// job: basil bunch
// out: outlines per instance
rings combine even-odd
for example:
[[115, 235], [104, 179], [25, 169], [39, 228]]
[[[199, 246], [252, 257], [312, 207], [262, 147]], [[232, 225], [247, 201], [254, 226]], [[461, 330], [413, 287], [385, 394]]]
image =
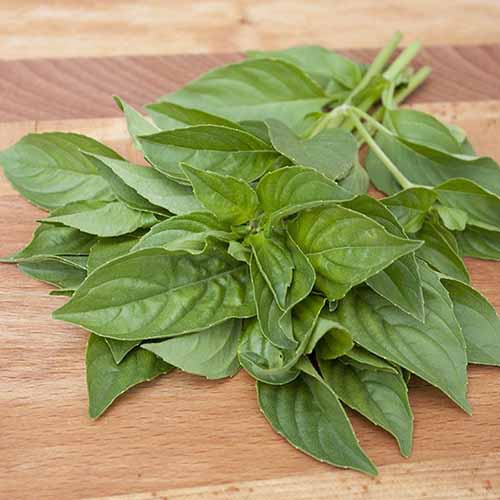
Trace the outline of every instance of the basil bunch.
[[[412, 452], [413, 417], [408, 398], [408, 382], [412, 373], [437, 387], [467, 412], [467, 363], [500, 365], [500, 322], [492, 305], [472, 287], [462, 255], [500, 260], [500, 168], [491, 158], [477, 157], [462, 130], [423, 113], [396, 106], [430, 74], [427, 67], [415, 72], [408, 66], [420, 48], [418, 43], [411, 44], [387, 67], [401, 36], [396, 34], [368, 67], [320, 47], [302, 47], [272, 52], [250, 52], [246, 61], [217, 68], [147, 107], [151, 121], [117, 97], [134, 143], [152, 167], [133, 165], [102, 144], [78, 134], [55, 133], [29, 134], [0, 155], [7, 178], [26, 199], [50, 212], [25, 248], [3, 261], [15, 262], [28, 275], [58, 286], [52, 293], [71, 297], [53, 316], [78, 325], [91, 332], [86, 353], [90, 417], [97, 418], [128, 388], [177, 368], [212, 380], [233, 376], [242, 366], [257, 382], [258, 401], [271, 426], [297, 448], [324, 462], [375, 474], [376, 468], [360, 447], [343, 406], [347, 405], [394, 436], [404, 457]], [[369, 180], [389, 196], [378, 200], [366, 195]], [[369, 148], [365, 170], [360, 164], [357, 153], [365, 142]]]

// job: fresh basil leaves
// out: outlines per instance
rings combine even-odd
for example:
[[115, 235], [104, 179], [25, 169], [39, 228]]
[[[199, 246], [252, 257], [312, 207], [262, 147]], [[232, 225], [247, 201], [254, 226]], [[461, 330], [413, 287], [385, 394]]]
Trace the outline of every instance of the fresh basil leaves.
[[[0, 155], [7, 179], [27, 200], [49, 211], [25, 248], [1, 261], [17, 264], [23, 273], [60, 288], [50, 293], [70, 297], [54, 314], [54, 318], [78, 325], [90, 331], [86, 359], [90, 418], [98, 418], [119, 396], [133, 386], [177, 369], [209, 379], [232, 377], [241, 367], [256, 380], [259, 406], [273, 428], [299, 450], [330, 464], [375, 474], [377, 470], [359, 445], [344, 408], [345, 404], [394, 436], [404, 457], [412, 450], [413, 416], [408, 397], [408, 383], [411, 373], [434, 385], [467, 412], [467, 363], [500, 365], [500, 321], [493, 306], [472, 286], [463, 256], [500, 261], [500, 169], [492, 159], [476, 156], [463, 130], [422, 112], [398, 108], [398, 104], [427, 78], [428, 67], [414, 72], [409, 65], [421, 46], [413, 42], [388, 64], [401, 38], [397, 33], [367, 67], [321, 47], [301, 47], [269, 52], [250, 52], [246, 61], [217, 68], [145, 108], [150, 118], [117, 97], [133, 142], [150, 166], [132, 164], [92, 138], [58, 132], [28, 135]], [[378, 200], [366, 195], [370, 181], [389, 196]], [[370, 150], [363, 166], [358, 151], [365, 142]]]

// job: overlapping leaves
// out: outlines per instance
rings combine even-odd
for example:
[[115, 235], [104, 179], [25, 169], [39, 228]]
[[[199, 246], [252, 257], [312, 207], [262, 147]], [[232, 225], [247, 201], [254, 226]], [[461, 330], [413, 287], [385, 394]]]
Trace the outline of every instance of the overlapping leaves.
[[[412, 448], [413, 418], [407, 394], [410, 373], [429, 382], [467, 411], [467, 363], [500, 365], [500, 319], [485, 297], [472, 288], [462, 256], [500, 260], [500, 168], [491, 158], [477, 157], [462, 130], [421, 112], [397, 108], [397, 104], [422, 81], [425, 70], [414, 73], [407, 66], [419, 48], [412, 43], [387, 67], [399, 39], [397, 34], [368, 67], [320, 47], [300, 47], [279, 51], [250, 53], [246, 61], [217, 68], [146, 108], [152, 120], [116, 96], [115, 101], [124, 114], [132, 140], [150, 166], [131, 164], [107, 147], [85, 136], [58, 133], [30, 134], [0, 155], [9, 182], [29, 201], [50, 211], [24, 249], [2, 260], [16, 263], [24, 273], [59, 287], [51, 293], [71, 297], [53, 316], [88, 329], [87, 372], [90, 417], [97, 418], [123, 393], [132, 386], [177, 369], [213, 380], [235, 375], [241, 367], [257, 381], [258, 403], [273, 428], [299, 449], [321, 461], [374, 474], [376, 469], [359, 445], [343, 406], [348, 406], [395, 437], [404, 457]], [[367, 196], [368, 173], [373, 184], [390, 196], [377, 200]], [[361, 140], [370, 147], [364, 170], [357, 155]], [[378, 102], [382, 102], [375, 116], [365, 114]]]

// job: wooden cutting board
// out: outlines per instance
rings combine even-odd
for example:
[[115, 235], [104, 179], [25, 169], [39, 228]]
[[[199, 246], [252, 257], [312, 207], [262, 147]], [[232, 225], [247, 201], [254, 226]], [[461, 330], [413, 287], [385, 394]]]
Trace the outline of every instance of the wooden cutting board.
[[[0, 270], [0, 498], [102, 498], [106, 497], [152, 499], [235, 498], [239, 499], [342, 498], [500, 498], [500, 369], [481, 367], [470, 368], [469, 398], [475, 413], [469, 418], [439, 392], [421, 381], [412, 381], [410, 396], [416, 419], [414, 453], [410, 459], [402, 459], [392, 438], [354, 414], [353, 421], [361, 443], [381, 469], [378, 479], [332, 468], [299, 453], [273, 432], [257, 408], [253, 381], [243, 372], [230, 380], [211, 382], [178, 372], [132, 389], [96, 423], [87, 418], [84, 363], [85, 331], [51, 320], [50, 313], [66, 299], [47, 296], [50, 287], [23, 276], [15, 266], [1, 265]], [[0, 61], [0, 148], [5, 148], [30, 131], [66, 130], [88, 134], [132, 158], [137, 158], [127, 138], [125, 123], [109, 97], [115, 93], [137, 106], [174, 89], [214, 65], [243, 58], [241, 54], [223, 55]], [[500, 45], [468, 47], [436, 47], [426, 50], [417, 62], [434, 66], [434, 76], [411, 98], [412, 105], [464, 126], [478, 152], [500, 158]], [[27, 203], [0, 177], [0, 255], [8, 255], [26, 244], [43, 212]], [[500, 311], [500, 263], [468, 260], [474, 283]], [[366, 62], [374, 51], [362, 50], [347, 52]]]

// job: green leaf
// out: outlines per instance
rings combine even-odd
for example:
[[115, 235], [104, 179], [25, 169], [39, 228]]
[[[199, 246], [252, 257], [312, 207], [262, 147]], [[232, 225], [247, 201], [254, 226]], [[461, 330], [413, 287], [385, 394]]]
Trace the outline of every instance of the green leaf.
[[136, 109], [129, 105], [122, 99], [118, 96], [113, 96], [114, 101], [118, 107], [125, 115], [128, 131], [133, 141], [135, 147], [140, 151], [142, 151], [142, 147], [138, 137], [144, 135], [153, 134], [159, 131], [159, 128], [153, 124], [138, 112]]
[[343, 178], [348, 174], [357, 158], [357, 144], [353, 135], [341, 129], [327, 129], [308, 139], [301, 139], [285, 124], [277, 120], [266, 120], [273, 146], [276, 150], [296, 164], [315, 169], [326, 176], [334, 180]]
[[258, 321], [262, 335], [272, 344], [278, 348], [288, 349], [292, 349], [296, 347], [297, 343], [293, 337], [293, 331], [291, 323], [291, 316], [283, 311], [279, 306], [271, 290], [257, 264], [255, 258], [252, 258], [250, 262], [250, 271], [252, 282]]
[[[372, 289], [404, 311], [420, 320], [424, 319], [424, 308], [422, 286], [415, 255], [411, 253], [403, 256], [378, 273], [370, 277], [366, 282]], [[384, 227], [390, 234], [402, 238], [407, 237], [394, 215], [380, 202], [368, 196], [364, 195], [344, 203], [346, 207], [368, 216]]]
[[316, 325], [313, 336], [318, 335], [317, 331], [323, 328], [324, 332], [317, 344], [316, 350], [317, 358], [325, 360], [332, 360], [340, 357], [351, 351], [354, 345], [352, 337], [349, 331], [340, 324], [324, 318], [320, 316]]
[[210, 237], [225, 241], [229, 241], [235, 237], [227, 226], [218, 220], [211, 214], [207, 212], [194, 212], [189, 214], [172, 217], [153, 226], [137, 243], [134, 250], [156, 247], [161, 247], [173, 251], [183, 251], [193, 254], [202, 253], [207, 246], [207, 242]]
[[460, 210], [467, 214], [467, 224], [491, 231], [500, 231], [500, 197], [485, 189], [477, 184], [466, 179], [452, 179], [436, 187], [435, 190], [438, 196], [439, 202], [445, 206]]
[[467, 360], [465, 350], [465, 343], [458, 323], [454, 315], [452, 303], [445, 288], [441, 284], [435, 272], [422, 263], [420, 271], [424, 287], [425, 321], [421, 322], [408, 315], [378, 295], [366, 288], [358, 289], [352, 292], [340, 303], [336, 313], [340, 322], [351, 332], [356, 343], [378, 355], [405, 368], [440, 389], [466, 411], [470, 413], [470, 406], [466, 399], [467, 371]]
[[344, 403], [361, 414], [376, 425], [381, 427], [394, 436], [398, 442], [402, 455], [407, 457], [411, 454], [413, 429], [413, 417], [408, 398], [408, 390], [401, 373], [395, 374], [377, 370], [362, 369], [336, 361], [328, 361], [321, 359], [319, 362], [321, 371], [327, 383]]
[[500, 233], [498, 232], [489, 231], [471, 226], [462, 231], [455, 234], [459, 248], [461, 254], [470, 257], [500, 261]]
[[202, 330], [230, 318], [250, 317], [256, 314], [247, 265], [233, 259], [222, 249], [214, 247], [199, 255], [173, 254], [161, 248], [148, 249], [134, 252], [109, 262], [90, 275], [69, 302], [53, 313], [55, 318], [79, 325], [99, 335], [120, 340], [135, 340], [168, 337]]
[[344, 468], [350, 468], [374, 475], [378, 472], [375, 467], [360, 447], [348, 418], [337, 396], [329, 386], [322, 381], [305, 373], [301, 373], [299, 377], [289, 384], [277, 386], [258, 382], [257, 387], [258, 400], [262, 411], [274, 430], [285, 438], [295, 447], [321, 461]]
[[455, 278], [466, 283], [470, 283], [470, 277], [467, 269], [462, 259], [457, 253], [453, 245], [454, 236], [438, 220], [434, 218], [434, 220], [427, 220], [424, 224], [421, 230], [417, 233], [417, 237], [425, 241], [425, 244], [417, 251], [417, 255], [435, 269], [440, 272], [450, 277]]
[[299, 345], [294, 349], [280, 349], [274, 346], [263, 334], [257, 321], [250, 322], [245, 330], [239, 346], [238, 353], [240, 363], [249, 374], [258, 380], [271, 384], [286, 384], [295, 379], [299, 373], [299, 369], [296, 365], [301, 357], [306, 351], [309, 341], [322, 308], [326, 300], [316, 295], [311, 295], [292, 309], [293, 334]]
[[[415, 184], [426, 186], [435, 186], [451, 179], [464, 178], [474, 182], [493, 193], [500, 194], [500, 169], [497, 163], [490, 158], [448, 154], [434, 150], [428, 150], [420, 152], [403, 143], [396, 138], [385, 133], [378, 133], [375, 140], [381, 148], [408, 180]], [[378, 189], [388, 194], [392, 194], [400, 190], [400, 187], [374, 153], [370, 151], [367, 156], [365, 164], [371, 180]]]
[[249, 236], [248, 240], [251, 245], [256, 262], [260, 271], [271, 290], [278, 305], [282, 310], [286, 310], [286, 299], [288, 290], [292, 283], [294, 263], [290, 252], [287, 246], [286, 235], [278, 230], [275, 230], [268, 236], [261, 232]]
[[139, 239], [139, 235], [135, 234], [130, 234], [117, 237], [100, 239], [92, 246], [88, 260], [88, 269], [89, 273], [93, 271], [102, 265], [114, 259], [122, 256], [128, 254], [131, 249], [136, 245]]
[[290, 312], [293, 307], [308, 296], [311, 291], [315, 281], [315, 272], [307, 258], [287, 233], [286, 238], [286, 246], [293, 263], [293, 277], [286, 298], [284, 309], [281, 309], [264, 277], [253, 259], [250, 265], [257, 314], [263, 334], [271, 343], [278, 347], [290, 349], [296, 347], [296, 342], [293, 337]]
[[156, 218], [150, 213], [133, 210], [126, 205], [118, 201], [110, 202], [94, 200], [74, 202], [55, 210], [42, 222], [49, 223], [56, 223], [75, 228], [87, 233], [103, 237], [119, 236], [124, 234], [131, 233], [140, 228], [150, 226], [156, 223]]
[[466, 212], [460, 209], [438, 205], [434, 207], [434, 208], [446, 228], [452, 231], [461, 231], [465, 230], [468, 220], [468, 216]]
[[51, 224], [45, 224], [41, 223], [35, 231], [31, 242], [24, 248], [8, 258], [0, 260], [13, 262], [33, 258], [70, 255], [87, 255], [96, 240], [95, 236], [83, 233], [73, 228]]
[[[139, 197], [148, 202], [149, 208], [138, 205], [137, 209], [165, 213], [165, 209], [174, 214], [184, 214], [198, 210], [202, 207], [195, 198], [190, 188], [173, 181], [153, 168], [137, 165], [124, 161], [109, 159], [102, 157], [97, 157], [104, 165], [130, 189], [132, 189]], [[123, 199], [125, 203], [129, 204], [127, 199]]]
[[[93, 162], [98, 172], [108, 183], [116, 198], [132, 209], [156, 214], [165, 215], [168, 213], [165, 209], [153, 204], [141, 195], [134, 189], [125, 182], [122, 178], [115, 174], [106, 161], [104, 157], [92, 155], [85, 153], [85, 155], [89, 160]], [[120, 162], [124, 163], [128, 162]]]
[[250, 264], [252, 255], [251, 250], [249, 247], [237, 241], [232, 240], [229, 243], [227, 250], [228, 254], [232, 256], [236, 260]]
[[344, 178], [339, 181], [339, 186], [351, 193], [357, 195], [362, 194], [366, 194], [368, 191], [370, 180], [366, 169], [362, 167], [358, 161], [355, 161], [353, 166], [349, 173]]
[[353, 195], [343, 189], [333, 181], [313, 169], [300, 166], [283, 167], [267, 174], [257, 184], [256, 190], [259, 197], [261, 208], [275, 220], [289, 216], [299, 211], [320, 206], [329, 205], [335, 202], [351, 199]]
[[35, 205], [47, 209], [54, 209], [75, 201], [95, 199], [111, 199], [113, 195], [107, 183], [98, 173], [91, 161], [85, 157], [81, 150], [114, 158], [120, 158], [117, 154], [107, 147], [92, 139], [81, 135], [55, 132], [38, 134], [28, 134], [14, 145], [0, 153], [0, 162], [4, 167], [4, 171], [7, 178], [18, 192]]
[[244, 181], [231, 176], [223, 175], [212, 172], [200, 170], [184, 163], [182, 166], [193, 187], [196, 198], [211, 212], [221, 221], [233, 225], [238, 225], [246, 222], [252, 219], [255, 215], [259, 202], [256, 192]]
[[398, 135], [400, 139], [410, 143], [442, 151], [445, 153], [457, 154], [461, 154], [461, 146], [451, 132], [448, 127], [431, 115], [420, 111], [409, 109], [398, 109], [396, 110], [387, 110], [386, 115], [392, 127]]
[[271, 146], [260, 139], [242, 130], [222, 126], [210, 125], [200, 125], [190, 127], [166, 131], [140, 138], [146, 157], [155, 168], [172, 179], [182, 183], [187, 183], [187, 179], [180, 166], [181, 163], [187, 163], [199, 169], [230, 175], [250, 182], [258, 178], [268, 171], [276, 166], [280, 166], [284, 159], [273, 150]]
[[471, 287], [459, 281], [445, 278], [442, 281], [448, 292], [453, 303], [455, 315], [462, 329], [467, 347], [467, 356], [470, 363], [493, 365], [500, 366], [500, 320], [495, 310], [485, 297]]
[[361, 214], [339, 206], [319, 208], [300, 213], [288, 226], [291, 236], [308, 258], [316, 271], [316, 287], [324, 293], [329, 300], [341, 299], [354, 286], [361, 283], [382, 270], [404, 255], [414, 251], [420, 246], [420, 242], [394, 236], [387, 232], [380, 224]]
[[384, 198], [380, 200], [393, 214], [397, 219], [399, 223], [407, 233], [416, 233], [421, 229], [427, 214], [437, 200], [437, 195], [434, 190], [422, 187], [413, 187], [401, 191], [389, 197]]
[[326, 89], [329, 83], [333, 80], [350, 90], [358, 84], [362, 77], [364, 70], [363, 66], [334, 52], [319, 46], [310, 45], [293, 47], [284, 50], [264, 51], [246, 51], [247, 56], [253, 58], [273, 58], [287, 61], [299, 67], [324, 88]]
[[137, 349], [130, 353], [123, 362], [117, 365], [114, 360], [110, 350], [104, 339], [91, 334], [88, 341], [86, 357], [88, 398], [89, 398], [89, 415], [92, 419], [96, 419], [106, 411], [116, 398], [132, 387], [142, 382], [151, 380], [156, 377], [171, 370], [171, 366], [165, 363], [149, 352], [141, 349]]
[[[207, 113], [198, 109], [184, 107], [170, 102], [158, 102], [147, 105], [146, 108], [156, 125], [162, 130], [168, 130], [182, 128], [197, 125], [217, 125], [237, 129], [241, 129], [240, 125], [235, 122], [228, 120], [213, 114]], [[140, 135], [146, 135], [155, 132], [146, 132]]]
[[379, 370], [395, 374], [399, 373], [399, 369], [395, 366], [382, 358], [359, 346], [355, 346], [342, 357], [341, 361], [345, 364], [347, 364], [359, 369]]
[[87, 274], [85, 270], [78, 266], [72, 264], [67, 261], [58, 260], [54, 258], [48, 258], [43, 260], [29, 261], [18, 264], [19, 269], [25, 274], [35, 279], [52, 284], [62, 289], [66, 289], [73, 290], [79, 287], [84, 280]]
[[104, 338], [110, 350], [114, 360], [116, 364], [120, 363], [126, 358], [127, 354], [133, 350], [137, 346], [141, 344], [141, 341], [124, 341], [107, 338]]
[[241, 330], [241, 320], [233, 319], [199, 332], [181, 336], [156, 343], [148, 343], [142, 344], [141, 348], [148, 350], [168, 363], [186, 372], [212, 379], [219, 379], [234, 376], [239, 369], [239, 363], [237, 357], [237, 351]]
[[293, 127], [300, 122], [305, 115], [313, 111], [320, 111], [322, 107], [329, 99], [321, 88], [297, 66], [284, 61], [269, 59], [256, 59], [228, 65], [212, 70], [186, 85], [181, 89], [160, 99], [166, 101], [216, 114], [233, 121], [252, 120], [261, 120], [271, 118], [279, 119]]

